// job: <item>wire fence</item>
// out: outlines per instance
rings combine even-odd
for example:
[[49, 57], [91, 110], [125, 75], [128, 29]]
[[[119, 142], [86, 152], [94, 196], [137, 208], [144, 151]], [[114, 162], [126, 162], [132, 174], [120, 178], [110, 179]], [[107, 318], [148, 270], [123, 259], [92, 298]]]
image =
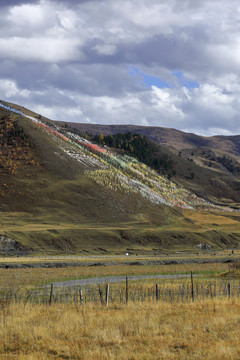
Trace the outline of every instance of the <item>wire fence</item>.
[[2, 288], [0, 290], [0, 304], [21, 303], [44, 304], [62, 303], [69, 304], [78, 304], [83, 305], [89, 303], [103, 305], [107, 305], [111, 303], [122, 304], [131, 302], [135, 303], [146, 302], [156, 302], [161, 301], [173, 303], [183, 302], [184, 303], [211, 298], [225, 298], [240, 297], [240, 281], [234, 280], [210, 280], [194, 279], [191, 273], [191, 278], [186, 280], [181, 280], [170, 282], [142, 283], [134, 282], [130, 282], [127, 276], [125, 283], [115, 284], [108, 284], [80, 286], [58, 287], [53, 284], [46, 286], [24, 287], [19, 287], [15, 286]]

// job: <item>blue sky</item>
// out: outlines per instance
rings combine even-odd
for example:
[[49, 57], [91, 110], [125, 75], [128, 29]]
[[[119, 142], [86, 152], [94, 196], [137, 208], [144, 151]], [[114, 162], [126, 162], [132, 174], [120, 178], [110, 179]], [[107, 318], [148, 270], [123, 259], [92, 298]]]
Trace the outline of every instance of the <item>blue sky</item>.
[[[155, 86], [159, 88], [175, 88], [178, 86], [185, 87], [188, 89], [198, 88], [200, 85], [197, 81], [191, 80], [186, 77], [185, 76], [183, 72], [181, 71], [176, 70], [171, 72], [172, 80], [168, 81], [168, 82], [160, 77], [151, 75], [144, 73], [138, 68], [134, 66], [130, 66], [130, 68], [128, 72], [130, 76], [131, 76], [135, 79], [136, 83], [140, 85], [140, 86], [144, 84], [147, 87]], [[176, 82], [177, 79], [177, 84]]]
[[188, 79], [184, 74], [182, 71], [181, 71], [176, 70], [172, 72], [172, 75], [176, 77], [178, 82], [178, 84], [179, 86], [189, 88], [187, 89], [199, 88], [200, 84], [196, 81]]
[[222, 0], [120, 0], [37, 0], [33, 1], [23, 0], [0, 1], [0, 87], [1, 99], [14, 102], [30, 108], [53, 119], [104, 124], [133, 124], [169, 127], [209, 136], [217, 134], [240, 134], [239, 114], [240, 110], [240, 47], [239, 43], [240, 29], [240, 6], [237, 0], [226, 1]]
[[135, 78], [136, 83], [143, 86], [143, 84], [147, 87], [155, 86], [161, 88], [169, 88], [175, 86], [172, 84], [168, 83], [164, 80], [159, 77], [146, 74], [140, 71], [140, 69], [134, 66], [131, 66], [129, 71], [128, 72], [133, 78], [134, 80]]

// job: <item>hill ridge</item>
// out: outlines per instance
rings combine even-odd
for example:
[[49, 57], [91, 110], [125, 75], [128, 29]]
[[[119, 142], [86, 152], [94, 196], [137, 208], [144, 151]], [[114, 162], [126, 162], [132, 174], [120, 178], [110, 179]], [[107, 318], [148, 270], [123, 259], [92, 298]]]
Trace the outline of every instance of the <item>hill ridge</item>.
[[98, 135], [102, 134], [105, 135], [112, 135], [121, 132], [133, 132], [148, 136], [152, 140], [164, 146], [172, 147], [174, 149], [178, 151], [185, 149], [193, 149], [197, 147], [208, 147], [221, 149], [236, 155], [240, 155], [240, 135], [219, 135], [209, 136], [198, 135], [191, 132], [186, 132], [172, 128], [156, 126], [128, 125], [106, 125], [82, 123], [66, 122], [54, 121], [59, 125], [63, 125], [71, 128], [75, 128], [84, 133], [90, 133]]

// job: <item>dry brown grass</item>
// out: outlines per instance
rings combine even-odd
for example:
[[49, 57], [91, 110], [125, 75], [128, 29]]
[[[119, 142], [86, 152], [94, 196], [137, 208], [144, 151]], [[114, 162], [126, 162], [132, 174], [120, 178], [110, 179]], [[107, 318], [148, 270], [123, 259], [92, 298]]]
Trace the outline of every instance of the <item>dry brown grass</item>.
[[152, 303], [121, 305], [112, 305], [108, 308], [90, 305], [86, 306], [62, 305], [43, 306], [37, 305], [16, 305], [2, 306], [0, 312], [0, 354], [0, 358], [24, 360], [29, 359], [71, 359], [106, 360], [110, 359], [133, 360], [152, 360], [156, 359], [181, 360], [206, 360], [210, 359], [219, 360], [236, 360], [240, 358], [240, 299], [222, 300], [214, 300], [186, 304]]
[[[229, 225], [234, 226], [239, 229], [239, 221], [232, 219], [228, 216], [224, 216], [224, 215], [210, 213], [204, 212], [200, 212], [186, 211], [185, 213], [186, 217], [187, 217], [195, 222], [198, 226], [205, 225], [213, 224], [222, 226], [225, 225]], [[239, 218], [239, 214], [236, 214], [236, 218]]]

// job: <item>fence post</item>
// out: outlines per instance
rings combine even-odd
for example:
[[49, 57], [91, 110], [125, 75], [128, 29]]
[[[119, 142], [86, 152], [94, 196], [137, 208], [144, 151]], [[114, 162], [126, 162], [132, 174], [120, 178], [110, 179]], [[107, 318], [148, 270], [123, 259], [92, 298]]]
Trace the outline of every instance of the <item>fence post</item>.
[[108, 308], [109, 300], [109, 284], [107, 284], [106, 287], [106, 305]]
[[99, 286], [99, 294], [101, 303], [103, 306], [103, 295], [100, 285]]
[[156, 302], [158, 302], [159, 298], [158, 285], [157, 283], [156, 285]]
[[83, 303], [83, 298], [82, 294], [82, 290], [80, 287], [79, 292], [80, 300], [81, 306]]
[[191, 270], [191, 296], [193, 302], [194, 300], [194, 290], [193, 277], [193, 273]]
[[232, 284], [228, 283], [228, 298], [232, 297], [231, 296], [231, 285]]
[[51, 284], [51, 287], [49, 300], [49, 304], [50, 306], [52, 302], [53, 290], [53, 284]]
[[128, 277], [126, 277], [126, 304], [128, 304], [128, 294], [129, 296], [128, 291]]

